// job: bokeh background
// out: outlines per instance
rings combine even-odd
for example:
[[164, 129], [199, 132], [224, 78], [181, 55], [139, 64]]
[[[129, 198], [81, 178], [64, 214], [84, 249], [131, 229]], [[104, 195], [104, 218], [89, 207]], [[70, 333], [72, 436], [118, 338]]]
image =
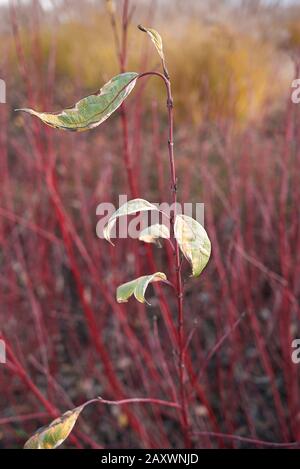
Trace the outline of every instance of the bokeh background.
[[[113, 2], [80, 0], [0, 2], [0, 76], [7, 84], [7, 104], [0, 104], [0, 332], [6, 343], [7, 363], [0, 366], [0, 447], [20, 447], [37, 428], [48, 423], [57, 415], [98, 395], [109, 400], [150, 397], [176, 402], [178, 389], [175, 346], [176, 308], [172, 290], [166, 286], [149, 290], [150, 308], [131, 301], [125, 306], [115, 303], [115, 286], [139, 275], [164, 270], [171, 279], [175, 277], [169, 248], [159, 250], [131, 240], [118, 240], [114, 248], [96, 237], [96, 206], [102, 202], [117, 202], [119, 194], [137, 195], [153, 202], [169, 200], [166, 101], [162, 84], [156, 78], [140, 82], [122, 109], [97, 129], [81, 134], [70, 134], [47, 128], [28, 116], [13, 111], [28, 106], [40, 110], [59, 110], [92, 93], [121, 70], [136, 71], [159, 70], [160, 65], [151, 41], [135, 27], [140, 23], [158, 30], [162, 36], [173, 87], [175, 111], [175, 151], [180, 201], [205, 203], [206, 228], [212, 242], [212, 255], [209, 265], [199, 279], [191, 280], [189, 266], [183, 265], [185, 284], [185, 328], [188, 345], [185, 382], [194, 447], [256, 447], [300, 441], [299, 366], [291, 362], [292, 340], [300, 337], [299, 297], [300, 293], [300, 158], [299, 105], [291, 103], [292, 79], [300, 77], [300, 5], [298, 1], [228, 0], [130, 0], [127, 11], [122, 0]], [[87, 407], [65, 447], [183, 447], [177, 409], [149, 404], [107, 405], [98, 403]]]

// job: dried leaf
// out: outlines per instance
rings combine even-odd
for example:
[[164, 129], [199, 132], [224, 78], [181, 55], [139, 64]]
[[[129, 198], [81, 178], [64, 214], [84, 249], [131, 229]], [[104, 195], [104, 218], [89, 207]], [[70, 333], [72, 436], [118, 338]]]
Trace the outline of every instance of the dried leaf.
[[163, 46], [162, 39], [159, 33], [155, 30], [151, 28], [147, 28], [141, 25], [138, 26], [140, 30], [147, 33], [151, 39], [154, 44], [159, 55], [164, 62], [165, 59], [163, 50]]

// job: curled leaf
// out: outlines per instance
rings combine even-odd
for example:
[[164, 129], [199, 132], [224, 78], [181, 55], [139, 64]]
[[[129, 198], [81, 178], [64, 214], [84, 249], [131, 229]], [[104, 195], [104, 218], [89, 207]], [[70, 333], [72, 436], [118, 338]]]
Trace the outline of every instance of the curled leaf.
[[54, 449], [61, 445], [64, 442], [71, 432], [81, 412], [86, 404], [77, 407], [72, 410], [66, 412], [60, 417], [56, 419], [47, 426], [41, 428], [24, 444], [24, 449]]
[[138, 28], [142, 31], [147, 33], [151, 39], [155, 46], [158, 53], [162, 60], [164, 60], [164, 56], [162, 39], [160, 35], [156, 30], [151, 28], [147, 28], [141, 25], [139, 25]]
[[174, 231], [175, 237], [183, 254], [192, 266], [192, 275], [195, 277], [199, 276], [207, 264], [211, 253], [211, 243], [205, 230], [200, 223], [188, 216], [184, 215], [177, 215], [175, 220]]
[[167, 280], [165, 273], [157, 272], [151, 275], [142, 276], [136, 279], [129, 282], [123, 284], [118, 287], [116, 295], [118, 303], [122, 303], [127, 302], [130, 297], [134, 295], [137, 300], [142, 303], [148, 303], [145, 298], [145, 293], [147, 288], [150, 283], [160, 281]]
[[115, 212], [113, 214], [108, 221], [104, 228], [103, 232], [104, 238], [112, 244], [110, 237], [111, 230], [112, 230], [115, 224], [117, 219], [121, 216], [130, 215], [134, 214], [138, 212], [153, 210], [158, 211], [158, 208], [153, 204], [143, 199], [137, 198], [138, 199], [133, 199], [124, 204]]
[[148, 34], [148, 35], [154, 44], [157, 51], [162, 61], [162, 63], [164, 71], [166, 77], [169, 78], [169, 76], [166, 65], [164, 53], [163, 48], [163, 44], [162, 39], [160, 35], [156, 30], [151, 28], [147, 28], [139, 24], [138, 28], [142, 31]]
[[134, 72], [127, 72], [114, 77], [100, 89], [98, 93], [84, 98], [77, 102], [74, 107], [66, 109], [60, 112], [56, 113], [38, 112], [34, 110], [25, 108], [16, 110], [27, 112], [39, 118], [43, 122], [48, 125], [55, 128], [72, 131], [84, 131], [96, 127], [106, 120], [122, 103], [133, 89], [135, 85], [138, 74]]
[[159, 243], [159, 238], [163, 238], [166, 239], [170, 238], [170, 232], [167, 226], [159, 224], [155, 224], [148, 227], [141, 231], [139, 238], [139, 240], [144, 242], [147, 243], [153, 243], [159, 245], [157, 246], [161, 246], [160, 241]]

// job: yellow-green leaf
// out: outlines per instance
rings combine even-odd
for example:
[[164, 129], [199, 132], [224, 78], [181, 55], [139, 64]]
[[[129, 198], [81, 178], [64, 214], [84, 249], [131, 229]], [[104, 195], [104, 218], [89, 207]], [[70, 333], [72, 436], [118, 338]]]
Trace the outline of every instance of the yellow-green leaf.
[[163, 61], [165, 60], [164, 56], [162, 39], [160, 35], [156, 30], [151, 28], [147, 28], [141, 25], [138, 26], [140, 30], [147, 33], [151, 39], [154, 44], [159, 55]]
[[72, 131], [84, 131], [96, 127], [106, 120], [122, 103], [133, 89], [135, 85], [138, 74], [134, 72], [127, 72], [116, 76], [103, 86], [97, 94], [91, 95], [80, 100], [72, 107], [57, 113], [38, 112], [31, 109], [18, 109], [18, 110], [27, 112], [37, 117], [49, 126], [60, 129]]
[[64, 442], [71, 432], [81, 412], [85, 406], [85, 403], [84, 405], [77, 407], [72, 410], [65, 413], [60, 417], [56, 419], [47, 426], [41, 428], [25, 443], [24, 448], [27, 449], [55, 449]]
[[130, 215], [140, 212], [152, 210], [158, 211], [158, 208], [153, 204], [144, 199], [136, 198], [138, 199], [133, 199], [124, 204], [115, 212], [113, 214], [108, 221], [104, 228], [103, 232], [104, 238], [112, 244], [110, 237], [111, 230], [112, 230], [115, 224], [117, 219], [121, 216]]
[[167, 280], [165, 273], [157, 272], [151, 275], [143, 276], [129, 282], [123, 284], [117, 288], [117, 293], [116, 295], [118, 303], [122, 303], [127, 302], [130, 297], [134, 295], [137, 300], [142, 303], [148, 303], [145, 298], [145, 293], [147, 288], [150, 283], [154, 282]]
[[165, 225], [158, 224], [154, 224], [142, 230], [139, 236], [139, 240], [144, 242], [147, 243], [153, 243], [159, 245], [157, 246], [161, 246], [160, 241], [159, 243], [159, 238], [163, 238], [166, 239], [170, 238], [170, 232], [167, 226]]
[[192, 273], [194, 277], [199, 276], [207, 264], [211, 253], [211, 244], [207, 234], [203, 226], [191, 217], [184, 215], [177, 215], [176, 217], [174, 229], [175, 237], [183, 254], [192, 266]]

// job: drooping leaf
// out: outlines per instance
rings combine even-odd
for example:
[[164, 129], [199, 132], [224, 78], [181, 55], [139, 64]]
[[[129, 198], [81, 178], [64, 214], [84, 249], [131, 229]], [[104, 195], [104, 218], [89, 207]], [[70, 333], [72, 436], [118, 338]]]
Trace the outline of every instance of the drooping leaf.
[[138, 199], [133, 199], [124, 204], [115, 212], [113, 214], [108, 221], [103, 230], [104, 238], [112, 244], [110, 237], [111, 230], [112, 230], [115, 224], [117, 219], [121, 216], [130, 215], [140, 212], [154, 210], [158, 211], [158, 208], [153, 204], [143, 199], [137, 198]]
[[154, 44], [157, 51], [162, 61], [163, 71], [164, 69], [164, 74], [169, 80], [169, 75], [166, 64], [163, 48], [163, 44], [162, 39], [160, 35], [156, 30], [151, 28], [147, 28], [139, 24], [138, 28], [142, 31], [148, 34], [148, 35]]
[[72, 107], [57, 113], [38, 112], [31, 109], [17, 109], [20, 111], [24, 111], [37, 117], [49, 126], [60, 129], [74, 131], [84, 131], [96, 127], [106, 120], [122, 103], [133, 89], [135, 85], [138, 74], [134, 72], [127, 72], [114, 77], [100, 89], [98, 93], [84, 98], [79, 101]]
[[167, 280], [165, 273], [157, 272], [151, 275], [142, 276], [136, 279], [121, 285], [117, 288], [117, 293], [116, 295], [118, 303], [122, 303], [127, 302], [130, 297], [134, 295], [136, 299], [140, 302], [149, 304], [145, 298], [145, 293], [147, 288], [150, 283], [160, 281]]
[[207, 234], [203, 226], [191, 217], [184, 215], [177, 215], [175, 220], [174, 233], [180, 248], [185, 257], [190, 263], [192, 266], [192, 275], [195, 277], [199, 276], [207, 264], [211, 253], [211, 244]]
[[141, 25], [138, 26], [140, 30], [147, 33], [151, 39], [154, 44], [159, 55], [164, 62], [165, 59], [163, 49], [163, 45], [161, 36], [160, 35], [156, 30], [151, 28], [147, 28]]
[[167, 226], [159, 224], [155, 224], [148, 227], [141, 231], [139, 238], [139, 240], [144, 242], [147, 243], [153, 243], [159, 245], [157, 246], [161, 246], [160, 241], [159, 243], [159, 238], [163, 238], [166, 239], [170, 238], [170, 232]]
[[41, 428], [24, 444], [24, 449], [55, 449], [64, 442], [71, 432], [81, 412], [86, 404], [77, 407], [72, 410], [65, 413], [60, 417], [56, 419], [47, 426]]

